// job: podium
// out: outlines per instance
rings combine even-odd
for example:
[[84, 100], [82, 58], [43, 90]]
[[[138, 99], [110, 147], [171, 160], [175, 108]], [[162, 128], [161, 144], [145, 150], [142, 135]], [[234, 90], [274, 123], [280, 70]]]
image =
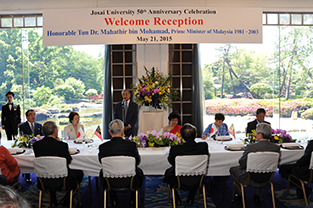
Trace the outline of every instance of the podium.
[[161, 130], [164, 126], [169, 125], [165, 122], [167, 121], [164, 111], [143, 111], [140, 118], [139, 125], [138, 134], [141, 133], [145, 133], [148, 131], [156, 130], [157, 132]]

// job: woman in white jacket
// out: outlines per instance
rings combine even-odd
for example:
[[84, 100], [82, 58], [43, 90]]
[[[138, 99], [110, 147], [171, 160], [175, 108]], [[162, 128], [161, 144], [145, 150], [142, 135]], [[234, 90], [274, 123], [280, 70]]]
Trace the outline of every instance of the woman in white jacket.
[[79, 124], [79, 114], [76, 112], [71, 111], [69, 115], [69, 121], [72, 123], [66, 126], [65, 125], [64, 132], [64, 136], [71, 140], [75, 140], [78, 136], [78, 134], [80, 130], [84, 132], [84, 126], [81, 124]]

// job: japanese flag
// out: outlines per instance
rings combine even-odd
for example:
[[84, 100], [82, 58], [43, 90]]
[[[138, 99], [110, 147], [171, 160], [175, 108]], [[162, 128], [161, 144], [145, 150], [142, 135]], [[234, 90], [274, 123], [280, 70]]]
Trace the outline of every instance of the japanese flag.
[[80, 127], [78, 132], [77, 139], [81, 139], [85, 138], [85, 134], [81, 127]]
[[235, 132], [234, 125], [232, 124], [229, 129], [228, 131], [234, 138], [235, 139], [236, 139], [235, 134]]
[[215, 124], [213, 122], [210, 132], [210, 137], [213, 137], [216, 133], [217, 135], [218, 130]]

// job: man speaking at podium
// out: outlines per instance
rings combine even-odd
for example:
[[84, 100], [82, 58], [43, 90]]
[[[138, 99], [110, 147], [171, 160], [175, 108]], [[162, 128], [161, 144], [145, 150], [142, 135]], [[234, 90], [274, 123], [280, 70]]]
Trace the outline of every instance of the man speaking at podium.
[[133, 136], [137, 135], [137, 131], [138, 111], [138, 105], [135, 103], [130, 99], [131, 95], [130, 90], [126, 89], [122, 91], [122, 94], [123, 100], [117, 103], [115, 107], [114, 118], [115, 119], [119, 119], [123, 121], [124, 123], [124, 133], [127, 137], [132, 135]]

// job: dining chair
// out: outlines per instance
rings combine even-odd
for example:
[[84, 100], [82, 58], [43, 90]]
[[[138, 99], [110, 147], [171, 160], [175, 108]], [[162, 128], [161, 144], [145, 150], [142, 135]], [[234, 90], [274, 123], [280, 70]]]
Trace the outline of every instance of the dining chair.
[[[78, 182], [75, 188], [69, 189], [66, 185], [66, 179], [68, 175], [68, 171], [66, 159], [61, 157], [49, 156], [43, 157], [38, 157], [33, 160], [34, 165], [34, 169], [38, 179], [37, 186], [39, 190], [39, 208], [41, 207], [42, 193], [46, 191], [58, 191], [62, 191], [62, 187], [66, 191], [70, 190], [70, 208], [72, 208], [73, 202], [73, 196], [77, 190], [78, 194], [79, 203], [81, 204], [80, 191]], [[51, 202], [50, 193], [49, 193], [49, 202]]]
[[241, 193], [242, 198], [243, 208], [245, 208], [245, 204], [244, 187], [254, 186], [252, 187], [262, 188], [262, 193], [261, 198], [263, 201], [264, 187], [270, 187], [272, 197], [273, 207], [276, 208], [275, 202], [274, 189], [273, 185], [272, 180], [274, 174], [277, 170], [279, 159], [279, 153], [275, 152], [252, 152], [247, 155], [247, 164], [246, 171], [248, 175], [248, 183], [246, 184], [241, 183], [238, 178], [234, 177], [233, 186], [232, 201], [234, 201], [235, 192], [235, 188], [239, 189]]
[[175, 194], [175, 190], [193, 190], [195, 186], [198, 190], [197, 195], [197, 201], [199, 201], [199, 190], [202, 188], [203, 193], [204, 205], [205, 208], [207, 207], [206, 200], [206, 193], [205, 189], [204, 178], [207, 172], [208, 166], [208, 155], [186, 155], [184, 156], [177, 156], [175, 159], [175, 174], [177, 178], [177, 182], [178, 182], [176, 187], [170, 187], [169, 183], [168, 185], [168, 202], [169, 204], [170, 192], [171, 189], [173, 200], [173, 207], [176, 208]]
[[[287, 198], [289, 194], [290, 182], [292, 183], [299, 188], [302, 189], [306, 205], [307, 207], [308, 205], [308, 201], [305, 188], [305, 184], [308, 184], [313, 182], [313, 154], [311, 154], [311, 158], [309, 167], [310, 175], [309, 180], [302, 180], [294, 175], [292, 174], [289, 175], [288, 180], [286, 195]], [[296, 183], [297, 182], [292, 181], [292, 177], [293, 178], [301, 183], [301, 186]]]
[[134, 177], [136, 174], [136, 161], [134, 157], [124, 156], [112, 156], [108, 157], [103, 157], [101, 160], [103, 175], [103, 177], [106, 183], [106, 186], [104, 186], [104, 208], [106, 208], [106, 204], [107, 194], [108, 192], [108, 204], [110, 207], [110, 191], [122, 191], [126, 190], [135, 191], [136, 203], [136, 208], [140, 207], [139, 206], [140, 200], [140, 188], [134, 187]]

